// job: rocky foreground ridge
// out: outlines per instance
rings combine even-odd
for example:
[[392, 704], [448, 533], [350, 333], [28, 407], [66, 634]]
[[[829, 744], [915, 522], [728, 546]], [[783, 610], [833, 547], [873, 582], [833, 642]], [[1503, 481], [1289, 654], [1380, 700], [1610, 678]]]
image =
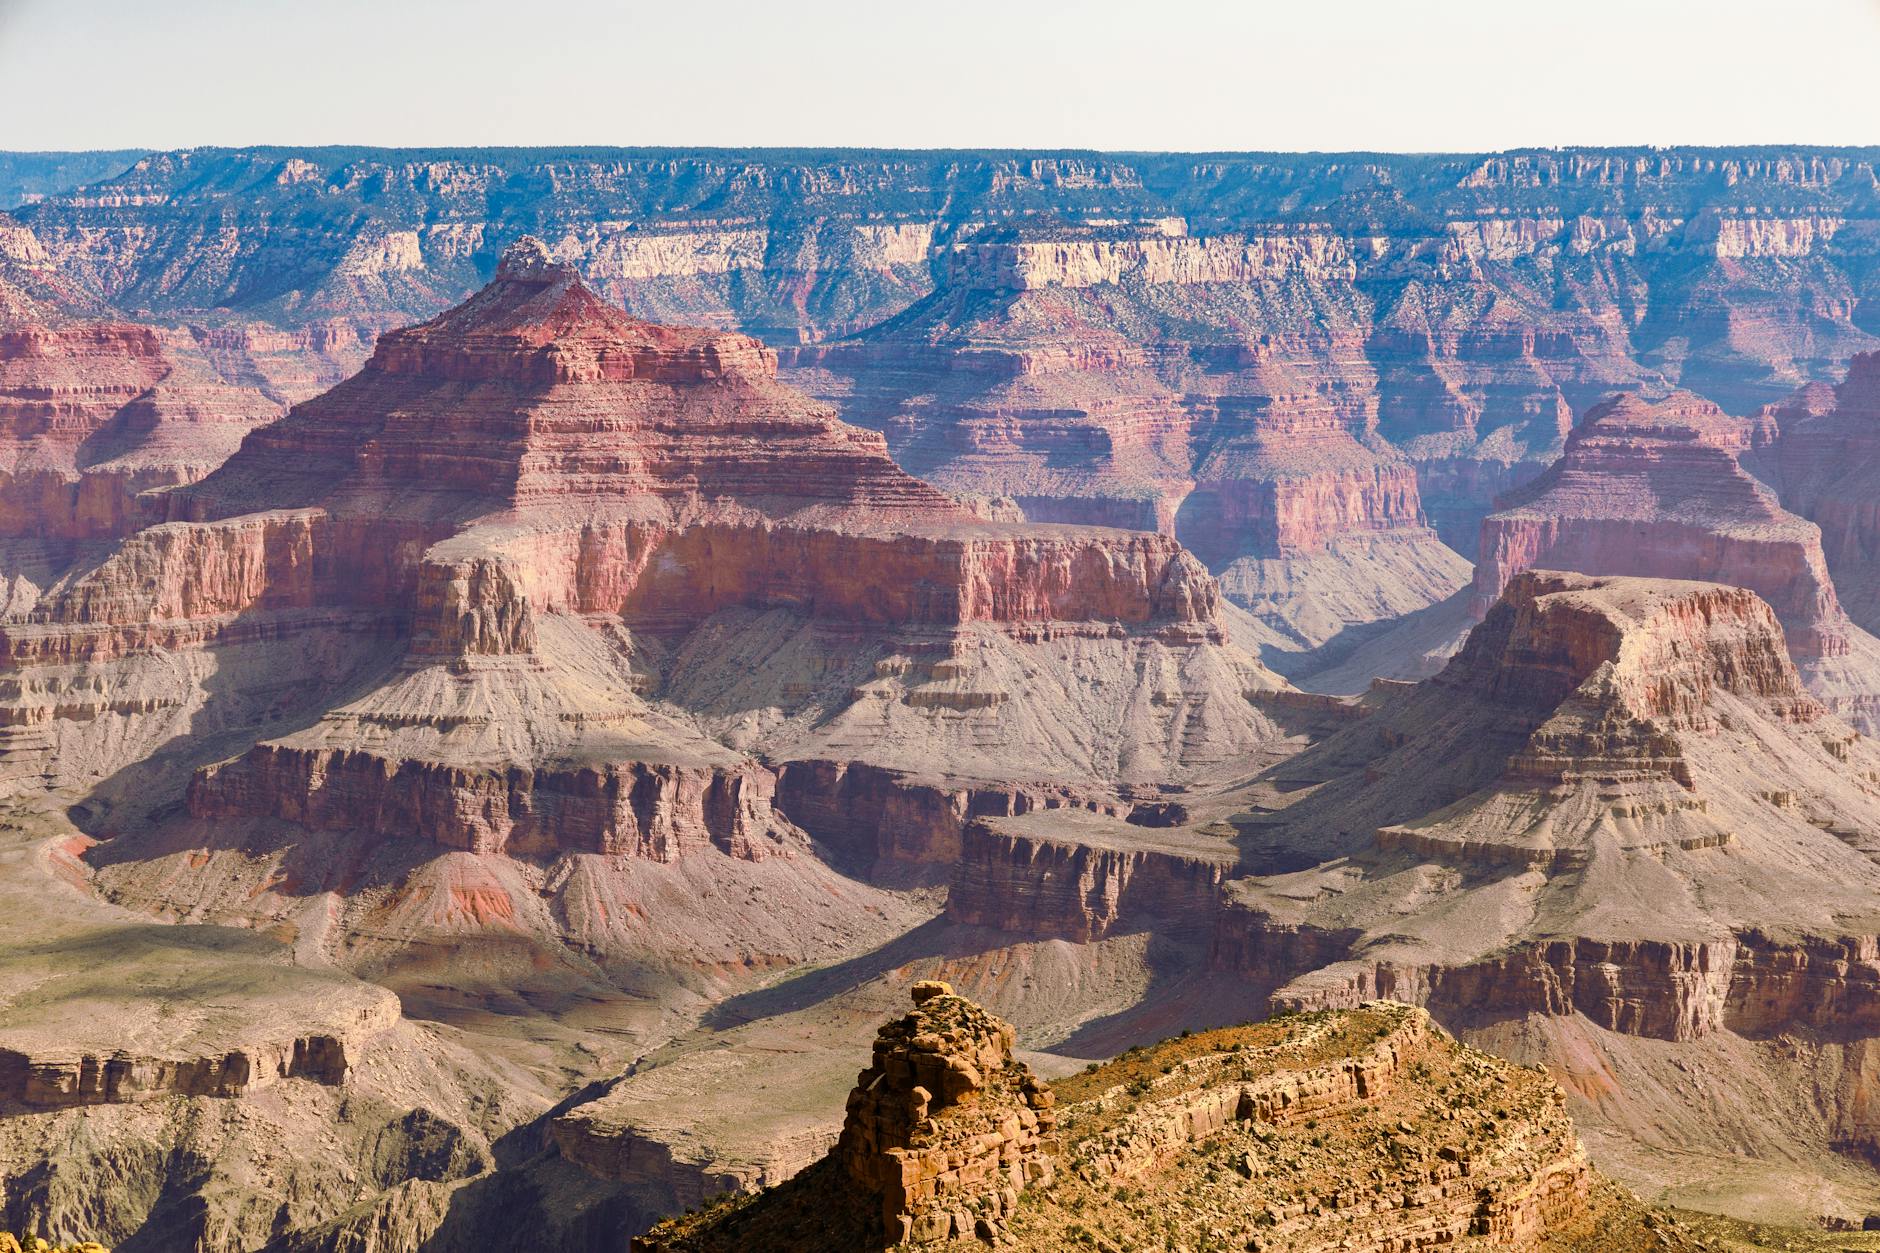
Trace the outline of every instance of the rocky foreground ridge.
[[1561, 1106], [1566, 1095], [1544, 1077], [1459, 1045], [1420, 1011], [1386, 1003], [1208, 1032], [1137, 1050], [1048, 1088], [1010, 1058], [1011, 1029], [939, 983], [917, 983], [915, 1012], [882, 1028], [873, 1066], [858, 1078], [840, 1143], [828, 1158], [772, 1191], [724, 1202], [662, 1225], [633, 1243], [636, 1250], [909, 1248], [963, 1242], [1024, 1249], [1187, 1247], [1298, 1251], [1348, 1249], [1393, 1253], [1426, 1248], [1609, 1249], [1693, 1247], [1673, 1226], [1656, 1231], [1642, 1206], [1597, 1179]]

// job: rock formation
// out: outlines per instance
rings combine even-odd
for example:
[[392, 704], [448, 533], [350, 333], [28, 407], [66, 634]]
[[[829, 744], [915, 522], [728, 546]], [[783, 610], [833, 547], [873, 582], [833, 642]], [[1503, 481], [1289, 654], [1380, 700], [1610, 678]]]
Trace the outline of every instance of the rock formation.
[[1880, 428], [1880, 352], [1855, 357], [1844, 380], [1831, 390], [1818, 385], [1767, 411], [1781, 430], [1772, 473], [1786, 506], [1819, 525], [1826, 564], [1853, 620], [1870, 630], [1880, 624], [1880, 584], [1873, 488], [1880, 469], [1880, 445], [1874, 436]]
[[[1531, 572], [1518, 576], [1442, 675], [1383, 700], [1372, 715], [1285, 765], [1309, 778], [1314, 760], [1346, 757], [1357, 740], [1374, 744], [1361, 771], [1328, 781], [1282, 811], [1290, 848], [1324, 857], [1336, 850], [1382, 860], [1313, 922], [1323, 928], [1359, 926], [1365, 897], [1395, 891], [1386, 863], [1526, 868], [1557, 926], [1622, 928], [1627, 941], [1713, 938], [1762, 926], [1774, 934], [1834, 934], [1860, 913], [1874, 869], [1862, 831], [1876, 802], [1871, 747], [1807, 694], [1784, 648], [1773, 611], [1747, 590], [1700, 584]], [[1470, 938], [1490, 949], [1521, 939], [1517, 933]], [[1391, 924], [1396, 943], [1408, 944], [1413, 933], [1400, 918]], [[1309, 915], [1287, 906], [1275, 920], [1302, 923]], [[1569, 932], [1616, 942], [1617, 931]], [[1803, 894], [1821, 906], [1803, 913], [1794, 903]], [[1820, 879], [1803, 893], [1796, 875]], [[1703, 903], [1728, 898], [1726, 914]], [[1468, 895], [1467, 874], [1452, 889]]]
[[557, 246], [606, 298], [656, 320], [739, 327], [784, 350], [799, 382], [887, 433], [898, 457], [950, 488], [1017, 502], [1032, 518], [1174, 529], [1296, 648], [1442, 599], [1465, 575], [1423, 526], [1468, 556], [1490, 502], [1539, 473], [1557, 453], [1571, 414], [1615, 388], [1690, 387], [1741, 413], [1833, 371], [1873, 341], [1843, 297], [1871, 281], [1872, 157], [1861, 150], [1579, 150], [1429, 157], [950, 154], [251, 150], [152, 153], [114, 178], [60, 192], [19, 210], [17, 248], [81, 299], [147, 316], [309, 333], [313, 355], [433, 312], [478, 287], [514, 234], [554, 222]]
[[1049, 1182], [1052, 1166], [1042, 1147], [1055, 1122], [1051, 1090], [1013, 1057], [1014, 1029], [936, 981], [914, 984], [915, 1012], [884, 1026], [875, 1043], [872, 1065], [859, 1075], [835, 1154], [856, 1189], [879, 1198], [881, 1225], [889, 1243], [922, 1245], [972, 1237], [995, 1238], [1016, 1212], [1018, 1195], [1030, 1186]]
[[[884, 1030], [851, 1103], [842, 1143], [826, 1160], [772, 1191], [719, 1204], [658, 1227], [633, 1246], [644, 1251], [917, 1247], [945, 1235], [1018, 1249], [1129, 1248], [1191, 1240], [1293, 1253], [1347, 1248], [1381, 1253], [1451, 1246], [1516, 1249], [1693, 1248], [1696, 1243], [1596, 1177], [1561, 1106], [1565, 1094], [1546, 1078], [1458, 1045], [1419, 1011], [1379, 1002], [1352, 1011], [1222, 1030], [1135, 1050], [1057, 1086], [1058, 1098], [1021, 1078], [1001, 1101], [973, 1080], [1008, 1054], [995, 1035], [1001, 1025], [961, 998], [942, 995]], [[968, 1229], [944, 1212], [952, 1177], [980, 1174], [985, 1217]], [[941, 1110], [912, 1122], [923, 1153], [869, 1154], [885, 1102], [897, 1142], [912, 1111]], [[942, 1142], [960, 1144], [938, 1186], [921, 1166]], [[962, 1106], [912, 1082], [927, 1079], [970, 1096]], [[878, 1198], [885, 1202], [886, 1234], [860, 1224]], [[1056, 1134], [1025, 1147], [1032, 1119]], [[918, 1193], [912, 1216], [899, 1198], [910, 1182]], [[970, 1134], [1003, 1116], [1006, 1130]], [[885, 1192], [878, 1163], [889, 1163]]]
[[[644, 704], [647, 660], [620, 648], [628, 638], [675, 645], [715, 615], [786, 610], [809, 629], [901, 630], [909, 645], [958, 653], [946, 635], [987, 630], [1002, 638], [1142, 632], [1144, 647], [1222, 652], [1215, 585], [1171, 539], [988, 523], [890, 463], [877, 436], [848, 427], [773, 381], [774, 356], [744, 336], [654, 327], [613, 311], [534, 245], [513, 251], [489, 289], [434, 322], [385, 335], [364, 373], [257, 434], [215, 475], [165, 499], [174, 522], [135, 534], [102, 562], [60, 583], [7, 637], [14, 664], [134, 664], [142, 654], [313, 631], [411, 642], [392, 683], [307, 730], [206, 775], [190, 795], [197, 818], [281, 815], [324, 829], [408, 830], [456, 847], [553, 847], [565, 812], [572, 846], [609, 852], [656, 839], [646, 824], [691, 805], [690, 829], [751, 849], [790, 825], [769, 815], [769, 780], [742, 781], [736, 755]], [[1250, 662], [1227, 662], [1220, 685], [1237, 705], [1247, 683], [1272, 685]], [[604, 614], [630, 632], [613, 645], [580, 621]], [[632, 742], [662, 763], [620, 771], [621, 746]], [[552, 771], [504, 779], [502, 770], [548, 762]], [[533, 739], [536, 756], [518, 759], [515, 746]], [[967, 698], [934, 691], [940, 709]]]
[[1138, 826], [1120, 834], [1102, 823], [1082, 832], [1070, 815], [1052, 815], [1052, 821], [997, 826], [981, 822], [968, 827], [949, 895], [947, 913], [953, 921], [1038, 937], [1058, 937], [1086, 944], [1125, 927], [1152, 927], [1168, 935], [1207, 926], [1234, 858], [1230, 845], [1209, 837], [1158, 840], [1156, 831]]
[[164, 490], [200, 478], [233, 452], [246, 432], [277, 417], [281, 409], [269, 398], [222, 375], [188, 334], [144, 325], [71, 319], [52, 306], [0, 310], [0, 569], [7, 609], [29, 608], [37, 591], [68, 566], [83, 543], [118, 539], [164, 516], [154, 497]]
[[1459, 587], [1464, 563], [1424, 525], [1414, 468], [1375, 435], [1375, 411], [1271, 344], [1140, 340], [1185, 301], [1208, 311], [1254, 304], [1247, 290], [1323, 278], [1350, 265], [1335, 245], [1268, 238], [1193, 239], [1174, 221], [1150, 229], [1040, 227], [984, 232], [945, 255], [936, 291], [890, 321], [855, 336], [789, 352], [796, 377], [842, 403], [846, 416], [885, 432], [897, 461], [948, 490], [1013, 505], [1031, 519], [1130, 526], [1175, 535], [1222, 577], [1224, 590], [1296, 648], [1315, 645], [1348, 626], [1422, 608]]
[[1880, 684], [1880, 643], [1844, 612], [1825, 558], [1820, 529], [1779, 504], [1777, 490], [1793, 409], [1771, 410], [1755, 419], [1736, 419], [1693, 393], [1679, 392], [1654, 402], [1634, 394], [1614, 395], [1588, 411], [1567, 440], [1564, 455], [1541, 476], [1502, 497], [1481, 526], [1480, 555], [1470, 593], [1409, 616], [1351, 647], [1313, 662], [1300, 680], [1320, 691], [1358, 692], [1375, 677], [1422, 678], [1439, 670], [1517, 572], [1536, 566], [1583, 572], [1716, 581], [1751, 588], [1776, 608], [1790, 651], [1809, 688], [1859, 729], [1872, 727]]
[[1870, 728], [1880, 702], [1880, 642], [1852, 623], [1839, 604], [1816, 526], [1782, 508], [1775, 492], [1752, 477], [1738, 460], [1775, 435], [1723, 413], [1717, 406], [1689, 393], [1679, 393], [1656, 403], [1631, 396], [1614, 397], [1589, 411], [1567, 441], [1564, 456], [1540, 478], [1502, 499], [1483, 525], [1472, 598], [1472, 613], [1479, 619], [1518, 571], [1537, 566], [1601, 575], [1616, 574], [1712, 581], [1750, 588], [1776, 609], [1792, 656], [1810, 687], [1857, 726]]
[[[1790, 1030], [1861, 1040], [1880, 1028], [1880, 964], [1876, 964], [1880, 755], [1806, 689], [1773, 609], [1748, 590], [1724, 585], [1532, 571], [1517, 574], [1444, 671], [1421, 684], [1383, 684], [1356, 703], [1293, 695], [1272, 703], [1314, 726], [1310, 748], [1272, 759], [1250, 781], [1210, 792], [1188, 791], [1165, 811], [1052, 813], [981, 817], [969, 828], [947, 915], [955, 923], [996, 928], [1015, 945], [1071, 939], [1094, 952], [1144, 933], [1165, 944], [1201, 935], [1221, 994], [1237, 979], [1284, 1009], [1347, 1008], [1379, 995], [1426, 1006], [1442, 1020], [1569, 1074], [1586, 1048], [1647, 1070], [1657, 1062], [1633, 1040], [1725, 1051]], [[1579, 1106], [1595, 1122], [1625, 1118], [1629, 1135], [1664, 1112], [1662, 1093], [1649, 1113], [1612, 1097]], [[1864, 1115], [1838, 1107], [1804, 1116], [1824, 1122], [1823, 1139], [1864, 1136]], [[1787, 1123], [1743, 1133], [1774, 1144], [1795, 1129]], [[1794, 1063], [1767, 1058], [1772, 1076]]]
[[[644, 324], [608, 306], [534, 241], [523, 242], [479, 295], [427, 324], [386, 333], [360, 375], [250, 435], [213, 474], [160, 493], [167, 521], [132, 529], [2, 622], [6, 787], [29, 802], [49, 787], [88, 798], [83, 814], [97, 842], [72, 863], [113, 900], [151, 912], [313, 934], [323, 960], [399, 964], [438, 940], [492, 945], [496, 962], [594, 980], [588, 960], [626, 963], [656, 998], [675, 981], [704, 995], [759, 970], [843, 951], [920, 909], [836, 872], [825, 858], [896, 867], [957, 861], [959, 835], [901, 833], [896, 817], [935, 796], [976, 795], [1002, 813], [1060, 803], [1130, 810], [1129, 790], [1224, 773], [1278, 731], [1249, 697], [1281, 685], [1235, 641], [1245, 628], [1198, 564], [1165, 535], [989, 521], [892, 464], [880, 439], [775, 382], [773, 354], [744, 335]], [[665, 926], [663, 911], [738, 881], [751, 896], [698, 926]], [[868, 778], [883, 796], [872, 818], [839, 803], [846, 780]], [[294, 1073], [267, 1057], [246, 1070]]]
[[[1871, 1042], [1880, 1025], [1874, 749], [1847, 724], [1869, 713], [1863, 418], [1872, 370], [1777, 400], [1872, 342], [1846, 293], [1871, 288], [1872, 154], [1692, 151], [1351, 159], [980, 154], [316, 153], [157, 153], [109, 183], [55, 194], [0, 223], [0, 317], [25, 330], [0, 372], [13, 434], [0, 534], [1, 1002], [0, 1225], [215, 1253], [534, 1243], [597, 1250], [724, 1189], [868, 1184], [866, 1204], [789, 1210], [813, 1232], [977, 1232], [1036, 1249], [1111, 1228], [1128, 1244], [1382, 1247], [1407, 1211], [1412, 1242], [1572, 1245], [1605, 1203], [1544, 1083], [1455, 1049], [1418, 1015], [1363, 1006], [1386, 993], [1507, 1054], [1551, 1066], [1617, 1172], [1688, 1201], [1870, 1210]], [[1252, 1017], [1267, 1003], [1313, 1011], [1281, 1032], [1174, 1042], [1054, 1086], [1076, 1121], [947, 1141], [1004, 1101], [1041, 1119], [1009, 1050], [1054, 1077], [1137, 1042]], [[1340, 700], [1288, 690], [1254, 656], [1324, 644], [1313, 664], [1360, 672], [1403, 629], [1443, 673]], [[893, 1035], [843, 1150], [837, 1113], [871, 1025], [930, 977], [984, 1000], [1014, 1035], [940, 997], [917, 1011], [962, 1033]], [[916, 1118], [890, 1073], [942, 1067], [956, 1044], [1003, 1077]], [[1471, 610], [1458, 558], [1497, 496], [1468, 646], [1448, 657]], [[1570, 433], [1566, 416], [1616, 388], [1663, 396], [1681, 385], [1722, 402], [1616, 403]], [[1565, 562], [1739, 586], [1539, 572]], [[1463, 1105], [1417, 1104], [1429, 1073]], [[74, 1179], [129, 1181], [101, 1206]]]

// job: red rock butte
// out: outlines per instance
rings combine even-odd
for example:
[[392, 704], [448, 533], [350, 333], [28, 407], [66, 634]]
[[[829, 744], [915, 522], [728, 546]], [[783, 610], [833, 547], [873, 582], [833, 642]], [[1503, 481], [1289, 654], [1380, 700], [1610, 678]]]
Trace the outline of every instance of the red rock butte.
[[176, 501], [178, 515], [205, 521], [289, 506], [320, 508], [316, 529], [357, 592], [411, 584], [414, 563], [388, 555], [429, 547], [475, 523], [475, 533], [537, 608], [616, 612], [649, 626], [676, 613], [694, 622], [727, 603], [783, 603], [844, 620], [934, 622], [1106, 619], [1206, 623], [1218, 594], [1202, 569], [1169, 538], [1078, 529], [989, 523], [893, 464], [879, 435], [852, 427], [775, 380], [775, 355], [744, 335], [646, 324], [607, 305], [532, 239], [509, 250], [489, 287], [431, 322], [386, 334], [361, 374], [251, 438], [217, 473]]
[[[453, 849], [522, 855], [575, 851], [669, 861], [707, 850], [747, 859], [806, 848], [803, 832], [777, 809], [778, 771], [751, 758], [810, 759], [790, 780], [792, 805], [855, 832], [855, 781], [895, 795], [902, 771], [920, 772], [928, 831], [877, 798], [886, 856], [945, 857], [965, 819], [947, 776], [994, 781], [998, 805], [1022, 805], [1013, 790], [1043, 786], [1074, 797], [1228, 764], [1273, 729], [1244, 696], [1279, 683], [1234, 644], [1214, 580], [1171, 537], [1098, 528], [991, 522], [894, 465], [882, 440], [776, 381], [774, 354], [742, 334], [648, 324], [607, 305], [532, 238], [511, 247], [486, 288], [436, 319], [385, 335], [360, 374], [259, 430], [204, 480], [162, 494], [171, 521], [136, 531], [0, 627], [0, 654], [24, 694], [17, 758], [75, 780], [127, 767], [203, 706], [237, 719], [266, 684], [232, 677], [213, 700], [188, 672], [212, 652], [225, 676], [278, 664], [289, 646], [308, 658], [312, 725], [197, 771], [186, 801], [197, 834], [246, 820], [381, 839], [415, 835]], [[338, 708], [322, 695], [390, 658], [397, 664]], [[1123, 717], [1151, 688], [1159, 694], [1148, 717]]]
[[1745, 470], [1744, 459], [1765, 449], [1777, 435], [1769, 423], [1730, 417], [1714, 404], [1686, 391], [1655, 402], [1623, 394], [1590, 409], [1569, 437], [1561, 460], [1533, 482], [1503, 498], [1483, 523], [1471, 605], [1475, 617], [1485, 614], [1517, 572], [1535, 566], [1589, 573], [1713, 581], [1752, 589], [1772, 606], [1781, 621], [1789, 649], [1813, 689], [1859, 726], [1868, 727], [1880, 699], [1880, 643], [1855, 624], [1841, 608], [1823, 551], [1821, 528], [1782, 507], [1776, 491]]

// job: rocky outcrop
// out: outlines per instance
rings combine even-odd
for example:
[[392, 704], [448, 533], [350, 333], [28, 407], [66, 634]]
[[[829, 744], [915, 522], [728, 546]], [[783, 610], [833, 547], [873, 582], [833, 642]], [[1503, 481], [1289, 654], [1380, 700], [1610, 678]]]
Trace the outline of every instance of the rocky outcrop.
[[[123, 1053], [73, 1056], [29, 1055], [0, 1047], [0, 1101], [35, 1109], [149, 1100], [165, 1097], [235, 1097], [285, 1079], [301, 1079], [329, 1085], [343, 1084], [350, 1067], [347, 1039], [335, 1035], [312, 1035], [215, 1057], [179, 1059], [140, 1057]], [[364, 1033], [390, 1026], [397, 1016], [395, 1007]]]
[[967, 832], [978, 819], [1022, 814], [1041, 809], [1121, 809], [1120, 803], [1088, 797], [1071, 788], [1019, 783], [988, 783], [980, 785], [914, 777], [862, 761], [803, 760], [785, 761], [778, 769], [776, 805], [792, 821], [829, 846], [841, 859], [867, 867], [880, 863], [954, 866], [960, 862]]
[[860, 1074], [849, 1100], [842, 1136], [833, 1152], [857, 1190], [879, 1197], [880, 1221], [890, 1243], [928, 1244], [971, 1237], [994, 1238], [1015, 1212], [1020, 1192], [1051, 1179], [1052, 1164], [1042, 1145], [1055, 1123], [1052, 1092], [1011, 1054], [1016, 1038], [1013, 1028], [936, 981], [914, 984], [915, 1011], [883, 1027], [875, 1043], [872, 1064]]
[[1160, 934], [1206, 933], [1213, 923], [1223, 884], [1235, 855], [1219, 840], [1157, 841], [1148, 829], [1133, 828], [1129, 839], [1095, 837], [1080, 842], [1074, 827], [1047, 835], [1007, 830], [983, 820], [967, 826], [948, 899], [947, 916], [955, 921], [1038, 939], [1061, 938], [1085, 944], [1126, 928], [1155, 928]]
[[[759, 1211], [755, 1216], [765, 1233], [732, 1237], [779, 1249], [838, 1243], [855, 1248], [912, 1247], [978, 1240], [997, 1243], [1018, 1211], [1020, 1196], [1050, 1184], [1055, 1169], [1049, 1140], [1057, 1119], [1052, 1089], [1013, 1056], [1014, 1028], [938, 981], [913, 983], [914, 1011], [881, 1026], [871, 1060], [848, 1097], [841, 1136], [825, 1160], [802, 1173], [778, 1194], [781, 1223]], [[634, 1240], [635, 1251], [718, 1247], [717, 1233], [681, 1231], [668, 1224]]]
[[1610, 1032], [1685, 1043], [1725, 1030], [1756, 1039], [1804, 1026], [1832, 1034], [1870, 1035], [1880, 1029], [1880, 950], [1874, 937], [1808, 937], [1788, 942], [1753, 930], [1713, 941], [1579, 940], [1526, 944], [1492, 960], [1451, 968], [1349, 963], [1303, 981], [1276, 999], [1276, 1005], [1292, 1011], [1351, 1007], [1378, 996], [1418, 1004], [1460, 1023], [1509, 1014], [1580, 1015]]
[[[1337, 1249], [1403, 1253], [1470, 1241], [1494, 1249], [1650, 1247], [1653, 1221], [1598, 1180], [1562, 1107], [1564, 1092], [1547, 1078], [1460, 1046], [1418, 1009], [1376, 1002], [1346, 1014], [1318, 1015], [1205, 1033], [1138, 1049], [1056, 1085], [1056, 1100], [1042, 1110], [1034, 1100], [1008, 1121], [1024, 1143], [1031, 1113], [1055, 1132], [1010, 1166], [1019, 1206], [984, 1204], [1006, 1218], [973, 1223], [980, 1240], [1029, 1251], [1068, 1248], [1095, 1230], [1110, 1247], [1141, 1247], [1151, 1239], [1210, 1239], [1298, 1253]], [[961, 1086], [953, 1059], [970, 1038], [936, 1061], [940, 1032], [912, 1036], [890, 1023], [851, 1103], [843, 1141], [828, 1161], [759, 1196], [723, 1202], [661, 1225], [636, 1242], [635, 1249], [704, 1251], [736, 1248], [895, 1247], [969, 1235], [959, 1214], [945, 1221], [917, 1203], [912, 1221], [897, 1200], [910, 1157], [890, 1152], [888, 1231], [866, 1230], [851, 1216], [876, 1200], [879, 1155], [861, 1129], [887, 1128], [897, 1142], [909, 1115], [901, 1103], [924, 1062], [936, 1086], [914, 1088], [914, 1110], [945, 1104], [934, 1094]], [[984, 1150], [955, 1153], [933, 1200], [948, 1200], [948, 1178], [1010, 1139], [988, 1133]], [[951, 1120], [944, 1111], [919, 1126], [918, 1139]], [[952, 1009], [944, 992], [928, 1002]], [[1005, 1173], [985, 1170], [995, 1188]]]
[[1705, 580], [1750, 588], [1776, 609], [1798, 663], [1847, 654], [1849, 625], [1838, 604], [1822, 553], [1818, 530], [1780, 507], [1774, 494], [1742, 469], [1737, 458], [1752, 448], [1752, 423], [1729, 417], [1718, 407], [1687, 392], [1656, 402], [1620, 396], [1590, 410], [1569, 438], [1563, 458], [1538, 479], [1511, 495], [1484, 521], [1472, 596], [1476, 614], [1485, 613], [1517, 572], [1535, 566], [1588, 573]]
[[1716, 697], [1724, 693], [1760, 700], [1783, 723], [1807, 723], [1821, 716], [1820, 707], [1805, 694], [1782, 648], [1783, 635], [1770, 607], [1747, 588], [1666, 580], [1600, 579], [1539, 570], [1509, 584], [1491, 621], [1473, 635], [1436, 686], [1475, 691], [1491, 700], [1552, 712], [1590, 684], [1632, 718], [1658, 720], [1675, 730], [1706, 726]]

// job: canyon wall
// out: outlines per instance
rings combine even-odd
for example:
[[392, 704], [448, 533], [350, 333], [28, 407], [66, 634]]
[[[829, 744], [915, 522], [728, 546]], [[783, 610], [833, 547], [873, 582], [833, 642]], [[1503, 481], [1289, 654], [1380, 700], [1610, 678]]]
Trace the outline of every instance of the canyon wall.
[[[1691, 388], [1738, 414], [1775, 400], [1876, 344], [1859, 300], [1880, 267], [1880, 209], [1870, 151], [1820, 149], [1575, 150], [1474, 156], [1216, 156], [1001, 153], [244, 149], [151, 154], [120, 174], [20, 208], [11, 250], [80, 299], [142, 317], [192, 321], [207, 336], [312, 335], [301, 355], [331, 362], [390, 325], [428, 314], [478, 286], [510, 239], [533, 230], [576, 265], [604, 298], [650, 318], [743, 329], [778, 349], [793, 380], [885, 435], [897, 460], [935, 483], [1037, 521], [1119, 525], [1177, 535], [1294, 650], [1442, 601], [1464, 583], [1481, 515], [1555, 457], [1574, 414], [1611, 390]], [[248, 352], [249, 369], [283, 395], [300, 385], [279, 352]]]

